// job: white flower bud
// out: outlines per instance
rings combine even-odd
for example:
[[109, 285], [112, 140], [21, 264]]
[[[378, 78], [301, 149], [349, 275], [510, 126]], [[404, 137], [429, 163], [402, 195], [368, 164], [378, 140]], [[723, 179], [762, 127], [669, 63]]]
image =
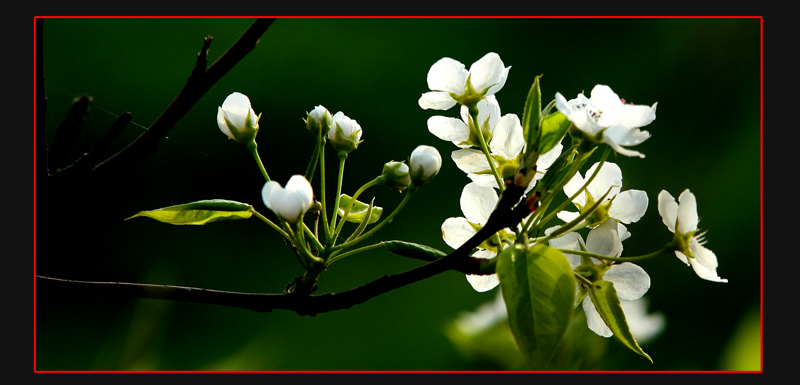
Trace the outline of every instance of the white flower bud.
[[307, 113], [307, 118], [303, 120], [306, 124], [308, 130], [316, 135], [322, 130], [323, 135], [327, 135], [331, 127], [333, 118], [331, 113], [322, 105], [317, 105], [313, 111]]
[[437, 174], [441, 167], [442, 163], [442, 159], [440, 154], [436, 148], [425, 145], [419, 145], [412, 153], [410, 157], [410, 174], [413, 182], [417, 185], [421, 185], [428, 182]]
[[362, 132], [361, 127], [356, 121], [348, 117], [339, 110], [332, 118], [332, 122], [331, 129], [328, 131], [327, 136], [336, 151], [348, 153], [357, 148], [361, 141]]
[[258, 123], [260, 116], [255, 114], [248, 97], [238, 92], [234, 92], [227, 97], [218, 111], [217, 120], [220, 130], [230, 138], [241, 143], [247, 143], [254, 140], [259, 128]]
[[401, 162], [392, 161], [386, 163], [383, 168], [382, 175], [384, 177], [385, 183], [388, 187], [400, 191], [406, 189], [411, 182], [411, 178], [409, 172], [409, 168], [405, 163]]
[[284, 189], [278, 182], [272, 181], [266, 182], [262, 190], [262, 197], [264, 204], [280, 218], [293, 224], [298, 222], [306, 212], [314, 203], [312, 187], [303, 175], [294, 175], [289, 180]]

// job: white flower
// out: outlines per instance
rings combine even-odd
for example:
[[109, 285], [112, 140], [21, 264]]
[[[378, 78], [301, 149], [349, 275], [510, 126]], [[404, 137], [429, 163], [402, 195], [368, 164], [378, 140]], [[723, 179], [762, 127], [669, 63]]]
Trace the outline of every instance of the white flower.
[[[469, 183], [463, 188], [460, 200], [460, 205], [464, 217], [453, 217], [446, 219], [442, 225], [443, 240], [452, 248], [457, 249], [473, 236], [487, 221], [498, 201], [498, 196], [493, 188], [480, 186], [474, 183]], [[489, 275], [465, 275], [468, 281], [476, 291], [483, 292], [493, 289], [500, 283], [496, 273]], [[478, 258], [491, 259], [497, 255], [495, 251], [489, 250], [489, 245], [484, 242], [472, 256]]]
[[340, 111], [333, 115], [332, 120], [331, 129], [327, 132], [327, 136], [334, 148], [338, 151], [350, 152], [355, 149], [361, 142], [362, 130], [360, 125], [354, 120], [348, 117]]
[[221, 107], [218, 107], [217, 121], [220, 129], [229, 138], [241, 143], [247, 143], [254, 140], [259, 128], [258, 123], [260, 116], [255, 114], [248, 97], [238, 92], [235, 92], [227, 96]]
[[274, 181], [266, 182], [262, 190], [262, 197], [264, 204], [280, 218], [291, 223], [297, 223], [314, 202], [312, 187], [303, 175], [294, 175], [289, 180], [284, 188], [278, 183]]
[[505, 67], [499, 56], [495, 53], [491, 52], [472, 64], [468, 72], [465, 68], [465, 65], [455, 59], [445, 57], [436, 62], [430, 69], [427, 75], [427, 84], [431, 91], [423, 94], [418, 102], [421, 108], [426, 109], [446, 110], [458, 103], [466, 105], [471, 104], [484, 97], [494, 94], [502, 88], [507, 78], [510, 67]]
[[687, 188], [679, 196], [679, 204], [667, 191], [662, 190], [658, 197], [658, 209], [664, 223], [670, 231], [675, 234], [674, 240], [678, 249], [674, 252], [680, 260], [691, 266], [699, 277], [713, 282], [728, 282], [728, 280], [720, 278], [716, 271], [718, 265], [716, 255], [704, 246], [704, 233], [697, 234], [699, 221], [695, 196]]
[[579, 94], [576, 99], [567, 101], [560, 93], [556, 93], [556, 106], [577, 128], [595, 140], [608, 144], [617, 152], [623, 155], [644, 157], [642, 153], [622, 147], [640, 144], [650, 137], [650, 133], [637, 129], [650, 123], [655, 119], [656, 103], [651, 106], [626, 104], [623, 100], [606, 85], [597, 85], [592, 89], [590, 98], [586, 98], [583, 94]]
[[[628, 224], [638, 221], [644, 214], [649, 202], [646, 192], [639, 190], [629, 190], [620, 192], [622, 184], [622, 172], [617, 164], [609, 162], [605, 162], [598, 173], [584, 191], [575, 198], [573, 202], [580, 212], [561, 211], [556, 216], [566, 222], [570, 222], [576, 218], [583, 212], [592, 206], [604, 195], [610, 190], [605, 203], [601, 204], [593, 214], [586, 218], [589, 227], [593, 227], [603, 222], [610, 217], [620, 222]], [[586, 181], [579, 172], [562, 188], [568, 197], [572, 197], [577, 191], [583, 187]], [[595, 163], [586, 173], [587, 178], [592, 176], [600, 163]]]
[[[550, 246], [561, 249], [576, 250], [584, 250], [596, 254], [617, 257], [623, 252], [622, 241], [618, 233], [618, 225], [612, 221], [607, 221], [589, 232], [585, 244], [579, 233], [574, 232], [568, 233], [563, 236], [549, 241]], [[650, 287], [650, 277], [641, 267], [629, 262], [611, 265], [601, 276], [603, 280], [612, 282], [619, 299], [623, 301], [633, 301], [642, 297]], [[597, 334], [606, 337], [613, 336], [612, 332], [602, 319], [592, 302], [590, 296], [583, 298], [582, 306], [586, 315], [588, 327]], [[564, 253], [573, 268], [580, 269], [584, 259], [577, 255]], [[588, 258], [591, 264], [596, 265], [599, 272], [606, 267], [602, 262], [594, 258]]]
[[417, 185], [421, 185], [430, 181], [439, 171], [442, 165], [442, 159], [437, 149], [433, 147], [425, 145], [421, 145], [413, 150], [409, 160], [410, 166], [409, 173], [413, 182]]
[[[513, 176], [519, 165], [519, 154], [525, 151], [526, 145], [523, 135], [523, 129], [517, 116], [513, 114], [507, 114], [501, 118], [493, 129], [492, 138], [488, 145], [495, 167], [503, 179]], [[465, 172], [472, 181], [482, 186], [491, 187], [498, 187], [496, 180], [493, 175], [488, 160], [482, 151], [474, 149], [461, 149], [452, 152], [451, 156], [458, 168]], [[539, 156], [536, 163], [537, 171], [531, 182], [538, 180], [542, 178], [545, 172], [561, 154], [563, 147], [560, 143], [546, 153]], [[532, 189], [535, 184], [530, 182], [527, 188]]]
[[[469, 125], [470, 119], [468, 107], [464, 106], [460, 109], [461, 119], [442, 116], [433, 116], [428, 119], [427, 124], [429, 131], [440, 139], [453, 142], [457, 146], [463, 148], [474, 146], [480, 146], [480, 140], [477, 136], [478, 132], [470, 130]], [[500, 119], [500, 107], [493, 94], [482, 99], [477, 104], [478, 112], [477, 123], [484, 134], [485, 140], [489, 141], [493, 134], [493, 131]], [[486, 126], [486, 130], [482, 129]]]

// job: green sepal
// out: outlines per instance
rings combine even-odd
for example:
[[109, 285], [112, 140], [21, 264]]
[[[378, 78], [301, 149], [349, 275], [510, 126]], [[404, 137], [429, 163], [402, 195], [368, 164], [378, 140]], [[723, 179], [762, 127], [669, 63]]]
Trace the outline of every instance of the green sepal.
[[[370, 205], [364, 203], [357, 200], [355, 200], [352, 207], [347, 215], [345, 219], [350, 222], [357, 223], [362, 223], [367, 215]], [[348, 207], [353, 198], [343, 193], [339, 199], [339, 206], [337, 210], [338, 215], [341, 216], [345, 215], [345, 211]], [[374, 206], [369, 214], [368, 224], [373, 224], [379, 220], [383, 212], [383, 208]]]
[[252, 214], [252, 206], [248, 204], [228, 200], [216, 199], [210, 200], [203, 200], [185, 204], [171, 206], [148, 211], [142, 211], [126, 219], [126, 220], [137, 217], [149, 217], [165, 223], [177, 225], [203, 225], [207, 223], [219, 221], [245, 219], [249, 218]]
[[568, 327], [575, 302], [576, 287], [571, 267], [565, 256], [557, 250], [543, 244], [534, 245], [528, 250], [518, 244], [504, 250], [498, 257], [496, 268], [504, 301], [507, 309], [510, 328], [520, 351], [535, 369], [545, 369], [559, 345]]
[[592, 285], [587, 287], [589, 296], [596, 309], [605, 323], [611, 330], [616, 338], [622, 342], [627, 347], [646, 358], [652, 363], [651, 357], [643, 351], [636, 341], [631, 332], [628, 325], [619, 299], [612, 282], [608, 281], [595, 281]]
[[446, 253], [434, 248], [424, 245], [402, 241], [385, 241], [381, 244], [390, 252], [403, 256], [428, 261], [432, 261], [437, 260], [447, 255]]

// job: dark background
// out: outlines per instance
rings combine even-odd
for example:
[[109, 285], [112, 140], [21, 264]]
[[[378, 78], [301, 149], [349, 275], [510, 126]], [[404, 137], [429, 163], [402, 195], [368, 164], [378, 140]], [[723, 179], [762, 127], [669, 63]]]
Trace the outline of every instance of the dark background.
[[[653, 365], [613, 341], [590, 335], [607, 351], [600, 370], [759, 370], [761, 141], [760, 118], [760, 20], [756, 18], [526, 19], [278, 19], [265, 33], [256, 49], [211, 89], [169, 133], [154, 155], [114, 175], [78, 183], [38, 183], [36, 272], [41, 275], [82, 280], [154, 283], [246, 292], [280, 292], [302, 269], [272, 229], [256, 219], [199, 226], [172, 226], [146, 219], [123, 220], [140, 211], [203, 199], [220, 198], [250, 203], [269, 216], [259, 196], [263, 180], [245, 147], [225, 138], [215, 124], [216, 108], [234, 90], [249, 95], [255, 111], [263, 113], [257, 142], [268, 173], [282, 184], [293, 174], [303, 173], [314, 144], [301, 119], [318, 103], [356, 119], [364, 130], [362, 146], [348, 158], [343, 192], [350, 193], [379, 174], [384, 162], [405, 159], [418, 144], [437, 146], [445, 161], [440, 173], [375, 240], [400, 239], [448, 250], [439, 230], [445, 218], [462, 215], [457, 200], [467, 179], [449, 158], [453, 145], [428, 133], [425, 120], [434, 115], [456, 116], [456, 111], [424, 111], [417, 104], [429, 66], [445, 55], [469, 65], [492, 50], [511, 68], [507, 84], [497, 95], [503, 113], [520, 114], [533, 78], [541, 74], [542, 93], [549, 101], [558, 91], [570, 98], [599, 84], [609, 84], [621, 97], [638, 104], [658, 103], [657, 120], [646, 128], [653, 137], [635, 148], [648, 157], [612, 159], [623, 169], [624, 189], [646, 190], [651, 203], [643, 219], [627, 227], [633, 235], [625, 244], [625, 255], [641, 255], [657, 249], [671, 237], [657, 212], [657, 193], [664, 188], [676, 197], [687, 187], [697, 196], [701, 227], [708, 230], [707, 245], [719, 257], [718, 275], [731, 281], [726, 284], [703, 281], [671, 255], [639, 263], [651, 275], [650, 308], [667, 316], [667, 327], [659, 338], [643, 347], [654, 360]], [[494, 293], [475, 293], [460, 273], [448, 272], [375, 298], [352, 309], [305, 317], [279, 309], [268, 314], [217, 306], [149, 300], [64, 300], [39, 292], [36, 303], [36, 370], [503, 370], [497, 363], [462, 356], [443, 332], [452, 318], [494, 298]], [[47, 18], [43, 32], [49, 141], [76, 95], [88, 94], [95, 100], [75, 156], [95, 144], [120, 113], [133, 112], [133, 122], [115, 143], [116, 149], [135, 138], [156, 119], [183, 86], [206, 35], [214, 36], [208, 60], [216, 60], [254, 21], [246, 18], [120, 19]], [[379, 250], [350, 257], [330, 267], [320, 280], [320, 292], [338, 292], [420, 264]], [[365, 194], [389, 210], [397, 204], [401, 195], [376, 187]]]

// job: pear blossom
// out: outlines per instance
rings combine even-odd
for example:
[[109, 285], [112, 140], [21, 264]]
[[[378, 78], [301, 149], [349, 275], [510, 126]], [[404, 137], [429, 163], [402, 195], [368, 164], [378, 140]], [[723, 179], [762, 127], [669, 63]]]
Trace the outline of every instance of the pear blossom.
[[667, 191], [662, 190], [658, 197], [658, 209], [664, 223], [670, 231], [674, 233], [674, 242], [678, 245], [675, 254], [684, 263], [691, 266], [699, 277], [711, 281], [724, 283], [729, 281], [719, 277], [716, 271], [718, 265], [716, 255], [704, 246], [705, 241], [704, 232], [698, 233], [698, 226], [699, 221], [695, 196], [687, 189], [680, 194], [677, 202]]
[[[499, 199], [497, 193], [493, 188], [480, 186], [473, 182], [468, 184], [463, 188], [460, 200], [460, 206], [464, 217], [452, 217], [445, 220], [441, 228], [444, 241], [453, 249], [457, 249], [473, 236], [486, 224]], [[474, 289], [479, 292], [484, 292], [492, 289], [500, 283], [498, 277], [495, 273], [490, 275], [466, 275], [467, 280]], [[471, 257], [490, 259], [497, 255], [496, 245], [491, 246], [485, 241]]]
[[[586, 269], [587, 263], [596, 272], [600, 274], [599, 279], [612, 282], [618, 297], [622, 301], [634, 301], [640, 298], [649, 290], [651, 282], [648, 274], [639, 266], [630, 262], [625, 262], [608, 266], [594, 257], [586, 258], [574, 254], [564, 253], [573, 269]], [[617, 257], [623, 252], [622, 239], [619, 235], [617, 224], [613, 221], [607, 221], [589, 232], [585, 242], [579, 233], [571, 232], [549, 241], [551, 247], [570, 250], [584, 250], [591, 253], [613, 257]], [[582, 305], [590, 330], [604, 337], [611, 337], [613, 333], [603, 320], [592, 302], [590, 296], [585, 296]]]
[[278, 182], [272, 181], [266, 182], [262, 189], [262, 198], [265, 205], [277, 215], [281, 219], [294, 224], [298, 222], [314, 202], [313, 195], [313, 190], [307, 179], [301, 175], [293, 175], [289, 180], [284, 189]]
[[[579, 212], [560, 211], [556, 216], [566, 222], [570, 222], [592, 206], [610, 189], [605, 202], [600, 205], [593, 214], [585, 219], [589, 227], [594, 227], [610, 218], [626, 224], [636, 222], [644, 215], [649, 202], [646, 192], [639, 190], [631, 190], [621, 191], [622, 183], [622, 172], [617, 164], [610, 162], [604, 162], [598, 173], [581, 194], [574, 199], [573, 204], [578, 208]], [[563, 191], [570, 198], [584, 186], [586, 180], [579, 172], [564, 186]], [[600, 162], [592, 165], [586, 174], [587, 179], [594, 174]]]
[[424, 109], [446, 110], [457, 104], [470, 105], [482, 98], [494, 94], [504, 86], [511, 67], [505, 67], [498, 54], [490, 52], [471, 65], [469, 71], [465, 70], [465, 65], [458, 61], [447, 57], [441, 59], [432, 65], [427, 75], [427, 85], [431, 91], [422, 94], [418, 102], [419, 106]]
[[[498, 121], [492, 132], [492, 137], [488, 144], [491, 156], [499, 173], [503, 179], [511, 177], [519, 166], [519, 155], [526, 150], [526, 142], [523, 136], [523, 129], [516, 114], [507, 114]], [[476, 149], [460, 149], [452, 152], [451, 156], [458, 168], [465, 172], [470, 179], [482, 186], [491, 187], [498, 187], [497, 183], [485, 154], [481, 151]], [[541, 154], [536, 162], [537, 172], [531, 182], [542, 179], [544, 172], [552, 165], [562, 152], [563, 146], [559, 143], [545, 154]], [[528, 190], [532, 189], [535, 184], [530, 182]]]
[[332, 121], [330, 130], [327, 132], [327, 136], [336, 151], [348, 153], [357, 148], [357, 147], [361, 142], [362, 131], [361, 127], [356, 120], [350, 118], [340, 111], [332, 116]]
[[235, 92], [227, 96], [221, 107], [218, 107], [217, 122], [220, 129], [226, 136], [240, 143], [247, 143], [254, 140], [259, 128], [258, 123], [260, 116], [255, 113], [247, 96], [238, 92]]
[[[440, 139], [453, 142], [457, 146], [461, 148], [467, 148], [473, 146], [480, 146], [480, 140], [477, 136], [478, 132], [470, 129], [470, 121], [469, 108], [463, 105], [460, 110], [460, 119], [442, 116], [433, 116], [429, 118], [427, 122], [428, 130]], [[481, 100], [477, 103], [478, 113], [476, 123], [487, 141], [491, 139], [494, 129], [500, 121], [500, 107], [494, 95], [490, 95]]]
[[421, 185], [430, 181], [439, 171], [442, 165], [442, 159], [440, 154], [436, 148], [425, 145], [419, 145], [412, 153], [409, 160], [410, 166], [409, 174], [410, 174], [412, 182], [417, 185]]
[[596, 85], [592, 90], [589, 98], [582, 94], [578, 94], [577, 98], [567, 101], [562, 94], [556, 92], [556, 108], [572, 122], [574, 126], [594, 140], [607, 144], [622, 155], [644, 157], [642, 153], [625, 148], [642, 143], [651, 136], [647, 131], [638, 130], [639, 128], [649, 124], [655, 119], [656, 103], [651, 106], [627, 104], [606, 85]]

